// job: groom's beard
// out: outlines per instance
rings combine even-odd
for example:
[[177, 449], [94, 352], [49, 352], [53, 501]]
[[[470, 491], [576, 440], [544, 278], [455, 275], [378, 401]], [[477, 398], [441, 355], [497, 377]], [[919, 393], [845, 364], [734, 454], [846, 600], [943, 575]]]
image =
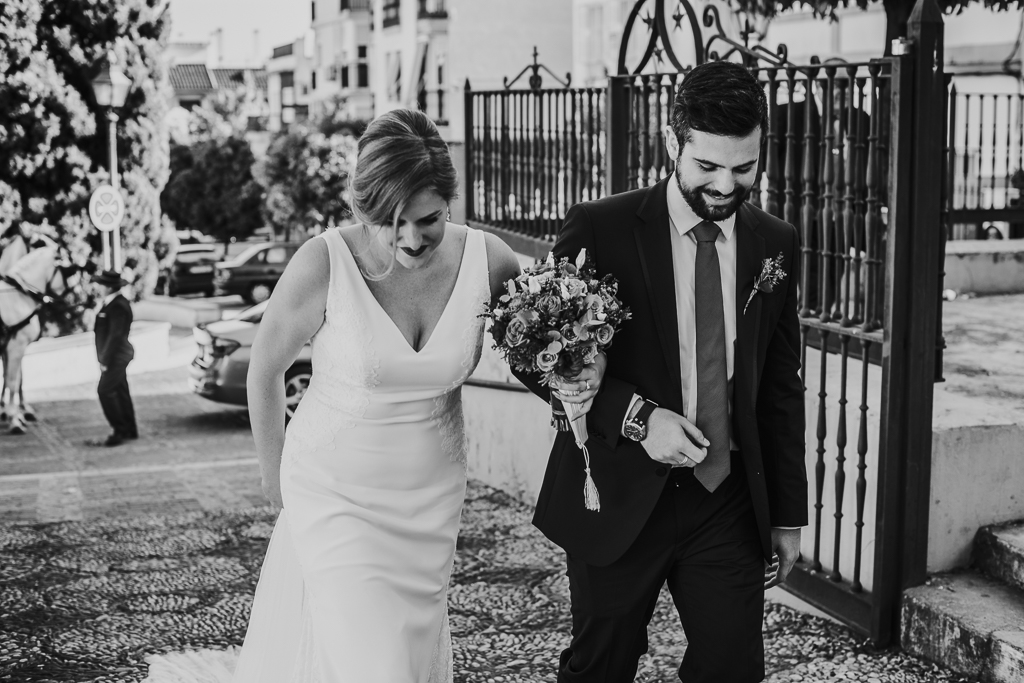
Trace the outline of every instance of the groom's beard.
[[707, 186], [693, 187], [684, 185], [677, 171], [674, 171], [675, 180], [684, 199], [697, 216], [703, 220], [715, 222], [726, 220], [737, 212], [749, 194], [752, 188], [738, 185], [734, 188], [731, 201], [727, 204], [720, 206], [710, 206], [705, 199], [705, 194], [718, 198], [724, 196]]

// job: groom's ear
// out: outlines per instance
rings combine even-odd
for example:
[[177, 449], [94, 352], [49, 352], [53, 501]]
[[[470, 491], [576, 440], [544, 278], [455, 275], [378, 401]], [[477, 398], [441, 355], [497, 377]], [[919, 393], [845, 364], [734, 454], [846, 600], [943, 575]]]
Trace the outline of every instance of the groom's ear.
[[666, 124], [663, 131], [666, 149], [671, 160], [675, 162], [678, 158], [680, 151], [679, 141], [677, 136], [671, 125]]

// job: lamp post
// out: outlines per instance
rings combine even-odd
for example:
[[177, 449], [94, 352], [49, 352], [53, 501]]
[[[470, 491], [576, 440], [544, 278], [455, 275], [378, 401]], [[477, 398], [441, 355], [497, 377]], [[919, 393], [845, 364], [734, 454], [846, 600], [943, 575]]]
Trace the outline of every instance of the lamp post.
[[[115, 110], [123, 106], [132, 82], [115, 66], [115, 59], [112, 52], [102, 65], [99, 73], [91, 83], [98, 105], [106, 109], [106, 116], [108, 123], [110, 185], [119, 193], [119, 179], [117, 169], [116, 126], [118, 119]], [[102, 232], [104, 269], [121, 271], [121, 246], [119, 222], [110, 233], [110, 243], [106, 232]]]

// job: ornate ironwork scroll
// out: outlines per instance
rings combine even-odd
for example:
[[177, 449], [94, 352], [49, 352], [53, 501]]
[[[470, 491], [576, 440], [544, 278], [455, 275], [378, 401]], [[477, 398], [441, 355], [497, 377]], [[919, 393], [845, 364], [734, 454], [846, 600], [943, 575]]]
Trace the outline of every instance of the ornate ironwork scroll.
[[[788, 55], [788, 47], [784, 44], [780, 44], [774, 53], [758, 43], [750, 47], [749, 40], [754, 31], [750, 27], [749, 20], [744, 19], [744, 28], [741, 32], [743, 43], [738, 42], [728, 37], [723, 29], [718, 8], [710, 4], [705, 7], [703, 14], [703, 22], [705, 27], [715, 29], [716, 33], [710, 36], [704, 46], [704, 51], [709, 61], [728, 60], [733, 55], [739, 53], [747, 66], [756, 66], [759, 61], [763, 60], [771, 66], [783, 66], [789, 64]], [[723, 55], [711, 49], [711, 45], [716, 41], [723, 42], [730, 47]]]
[[543, 69], [546, 72], [560, 85], [565, 88], [569, 88], [571, 81], [571, 73], [566, 73], [565, 80], [560, 79], [549, 69], [545, 65], [538, 63], [539, 52], [536, 46], [534, 46], [532, 55], [533, 59], [533, 63], [528, 65], [510, 81], [507, 77], [503, 77], [503, 85], [506, 90], [511, 89], [514, 84], [528, 71], [533, 71], [528, 80], [529, 87], [533, 90], [540, 90], [542, 86], [543, 80], [539, 70]]
[[[633, 70], [634, 75], [641, 73], [653, 56], [660, 65], [665, 57], [676, 70], [682, 71], [685, 67], [676, 54], [671, 41], [665, 5], [667, 0], [654, 0], [654, 17], [649, 11], [640, 17], [647, 0], [637, 0], [628, 17], [620, 47], [616, 72], [622, 76], [630, 73], [626, 63], [628, 44], [638, 19], [648, 28], [648, 41], [639, 65]], [[676, 0], [676, 8], [671, 17], [674, 23], [673, 31], [683, 30], [682, 25], [684, 18], [688, 23], [692, 34], [695, 52], [694, 65], [705, 62], [701, 31], [694, 9], [688, 0]]]
[[[641, 74], [654, 58], [656, 66], [666, 63], [677, 71], [709, 61], [726, 60], [738, 54], [746, 66], [753, 67], [764, 61], [769, 66], [789, 65], [787, 47], [780, 44], [775, 52], [758, 44], [751, 45], [751, 37], [758, 33], [751, 26], [749, 18], [744, 18], [744, 27], [740, 32], [742, 42], [730, 38], [723, 28], [718, 8], [713, 5], [706, 6], [703, 12], [703, 27], [714, 31], [705, 40], [701, 22], [689, 0], [652, 0], [654, 12], [645, 9], [649, 0], [636, 0], [626, 22], [618, 54], [617, 71], [618, 75]], [[647, 41], [643, 54], [637, 66], [631, 70], [626, 63], [629, 43], [635, 30], [647, 30]], [[677, 32], [687, 32], [687, 27], [693, 42], [694, 55], [692, 63], [682, 59], [673, 46], [672, 35]], [[716, 41], [724, 44], [728, 48], [724, 53], [711, 48]], [[667, 9], [670, 3], [675, 4], [672, 13]]]

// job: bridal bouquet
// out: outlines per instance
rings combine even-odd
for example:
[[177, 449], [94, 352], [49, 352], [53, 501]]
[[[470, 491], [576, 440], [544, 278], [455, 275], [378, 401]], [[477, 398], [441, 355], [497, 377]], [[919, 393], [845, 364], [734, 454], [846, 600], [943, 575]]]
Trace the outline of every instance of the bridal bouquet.
[[[586, 250], [582, 248], [574, 263], [565, 258], [556, 261], [551, 253], [545, 261], [525, 270], [520, 276], [507, 282], [507, 292], [483, 314], [491, 323], [490, 329], [496, 349], [512, 367], [520, 371], [539, 374], [547, 385], [556, 377], [572, 380], [605, 349], [611, 345], [614, 335], [624, 321], [630, 319], [630, 312], [617, 298], [618, 283], [611, 274], [598, 278], [592, 263], [587, 260]], [[588, 510], [600, 510], [599, 498], [591, 475], [585, 420], [577, 420], [581, 405], [564, 404], [552, 393], [552, 426], [559, 431], [571, 431], [586, 460], [585, 503]]]

